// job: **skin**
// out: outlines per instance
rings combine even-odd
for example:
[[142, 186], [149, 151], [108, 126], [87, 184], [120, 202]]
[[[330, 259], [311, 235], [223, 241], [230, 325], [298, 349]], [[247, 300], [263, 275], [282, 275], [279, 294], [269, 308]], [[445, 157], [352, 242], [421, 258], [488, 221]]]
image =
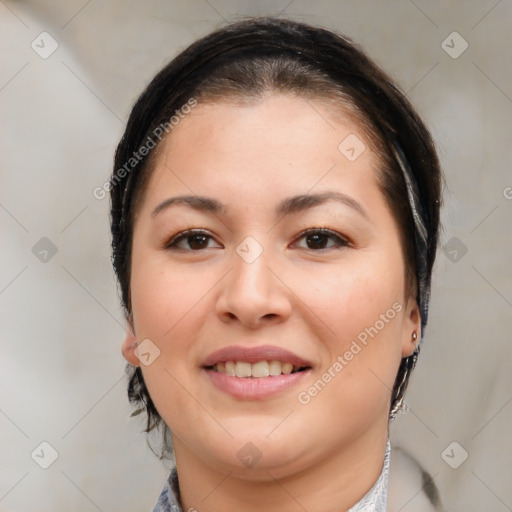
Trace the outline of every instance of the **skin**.
[[[337, 512], [348, 509], [369, 490], [381, 472], [387, 437], [390, 395], [400, 361], [414, 351], [413, 331], [420, 333], [420, 318], [416, 301], [406, 294], [403, 257], [397, 225], [376, 182], [379, 160], [371, 150], [366, 137], [348, 118], [317, 100], [275, 94], [249, 105], [221, 103], [199, 105], [171, 132], [156, 163], [134, 224], [131, 283], [134, 334], [128, 330], [122, 351], [132, 365], [141, 365], [132, 344], [149, 338], [161, 352], [151, 365], [142, 365], [144, 378], [157, 410], [172, 431], [184, 511], [192, 507], [201, 512], [270, 510]], [[212, 386], [200, 365], [211, 352], [233, 344], [252, 346], [270, 344], [283, 347], [312, 362], [312, 370], [297, 386], [268, 400], [237, 400]], [[315, 383], [350, 346], [353, 340], [397, 302], [403, 307], [353, 359], [305, 406], [296, 397]], [[346, 204], [330, 201], [305, 211], [275, 217], [274, 208], [281, 200], [293, 195], [338, 191], [357, 201], [367, 216]], [[199, 212], [185, 205], [173, 205], [152, 217], [154, 208], [169, 197], [188, 194], [212, 197], [225, 205], [224, 213]], [[351, 133], [366, 143], [366, 148], [355, 161], [349, 161], [337, 146]], [[252, 263], [245, 262], [235, 249], [249, 235], [263, 247], [263, 253]], [[335, 238], [321, 237], [319, 246], [300, 233], [307, 228], [330, 228], [349, 243], [337, 248]], [[182, 238], [177, 251], [164, 247], [169, 238], [189, 228], [204, 229], [211, 239]], [[256, 447], [262, 458], [250, 469], [241, 462], [236, 453], [249, 441]]]

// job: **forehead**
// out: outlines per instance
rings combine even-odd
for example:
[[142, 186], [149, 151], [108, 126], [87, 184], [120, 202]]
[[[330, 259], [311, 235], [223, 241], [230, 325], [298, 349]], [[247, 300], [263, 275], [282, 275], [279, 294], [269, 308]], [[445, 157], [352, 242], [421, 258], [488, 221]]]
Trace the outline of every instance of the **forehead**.
[[158, 200], [172, 191], [202, 195], [215, 192], [227, 198], [245, 195], [245, 200], [262, 201], [308, 191], [320, 192], [327, 187], [343, 188], [346, 192], [362, 193], [376, 188], [376, 174], [380, 161], [372, 146], [370, 138], [342, 108], [336, 109], [332, 103], [288, 95], [273, 95], [264, 99], [242, 104], [231, 102], [199, 104], [174, 127], [161, 147], [145, 194]]

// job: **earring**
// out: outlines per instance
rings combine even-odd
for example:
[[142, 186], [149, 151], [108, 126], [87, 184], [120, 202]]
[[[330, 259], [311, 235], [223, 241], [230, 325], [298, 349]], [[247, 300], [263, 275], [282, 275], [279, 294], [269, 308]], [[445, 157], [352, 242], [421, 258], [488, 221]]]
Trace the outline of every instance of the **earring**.
[[415, 346], [414, 352], [416, 355], [419, 351], [419, 341], [417, 341], [418, 337], [418, 336], [416, 332], [417, 331], [413, 331], [412, 336], [412, 338], [414, 342], [414, 348]]

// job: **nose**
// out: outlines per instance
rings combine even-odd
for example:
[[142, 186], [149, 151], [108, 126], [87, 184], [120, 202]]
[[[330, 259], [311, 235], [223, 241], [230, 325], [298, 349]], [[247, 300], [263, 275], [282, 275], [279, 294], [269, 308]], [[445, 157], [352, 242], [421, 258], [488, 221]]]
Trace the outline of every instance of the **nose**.
[[255, 261], [250, 262], [246, 261], [237, 254], [233, 254], [233, 268], [222, 282], [223, 286], [217, 302], [217, 315], [224, 323], [240, 323], [252, 329], [256, 329], [264, 325], [277, 324], [286, 321], [290, 316], [292, 311], [291, 292], [279, 277], [279, 273], [270, 267], [273, 267], [268, 251], [264, 251]]

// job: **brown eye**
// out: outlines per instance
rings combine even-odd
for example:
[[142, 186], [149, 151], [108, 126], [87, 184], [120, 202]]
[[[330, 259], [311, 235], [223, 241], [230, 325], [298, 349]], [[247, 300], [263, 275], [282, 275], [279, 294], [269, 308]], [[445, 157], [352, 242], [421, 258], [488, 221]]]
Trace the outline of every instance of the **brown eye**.
[[306, 231], [301, 234], [300, 240], [304, 239], [306, 242], [306, 249], [315, 250], [319, 250], [337, 248], [348, 246], [349, 242], [333, 231], [323, 228], [314, 228]]
[[212, 236], [201, 230], [186, 230], [186, 231], [179, 233], [171, 238], [165, 245], [165, 249], [171, 250], [175, 249], [184, 250], [198, 251], [209, 248], [208, 245], [210, 241], [214, 241]]

